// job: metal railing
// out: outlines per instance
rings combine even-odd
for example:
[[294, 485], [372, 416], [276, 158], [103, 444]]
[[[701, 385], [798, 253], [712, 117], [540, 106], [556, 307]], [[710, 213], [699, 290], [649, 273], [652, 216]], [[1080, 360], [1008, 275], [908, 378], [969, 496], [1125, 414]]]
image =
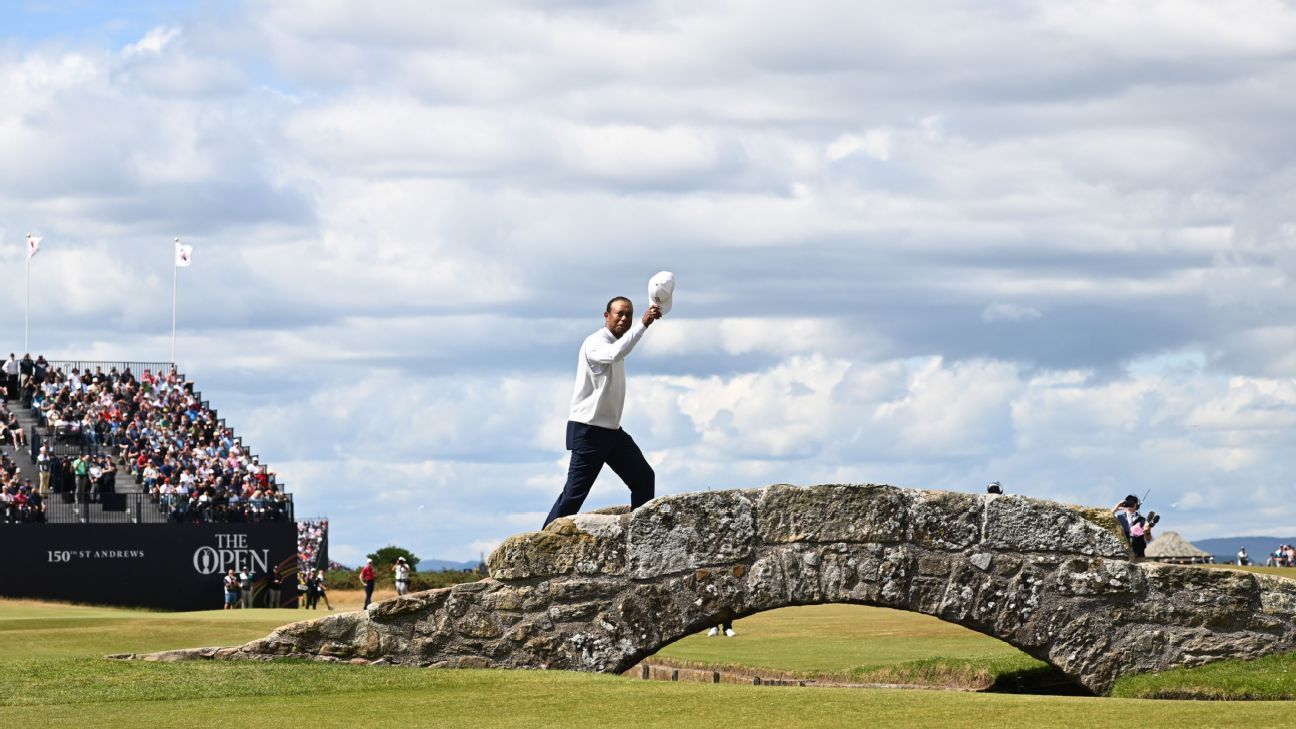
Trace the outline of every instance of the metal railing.
[[60, 369], [66, 374], [70, 374], [71, 370], [75, 368], [83, 373], [88, 371], [93, 374], [96, 368], [100, 368], [105, 373], [109, 373], [114, 367], [120, 375], [129, 369], [132, 375], [138, 380], [146, 369], [155, 374], [160, 372], [164, 375], [170, 371], [173, 363], [167, 362], [79, 360], [47, 360], [51, 370]]
[[294, 511], [291, 494], [282, 502], [268, 502], [259, 508], [242, 501], [232, 507], [224, 504], [178, 510], [169, 505], [164, 497], [158, 500], [147, 494], [121, 494], [81, 495], [79, 499], [72, 493], [57, 493], [45, 498], [41, 512], [20, 513], [17, 509], [0, 511], [0, 525], [21, 523], [78, 524], [131, 524], [154, 523], [159, 524], [292, 522]]
[[33, 425], [28, 429], [31, 461], [36, 463], [36, 457], [43, 445], [51, 457], [67, 457], [81, 455], [97, 455], [106, 450], [112, 450], [111, 446], [106, 446], [96, 442], [87, 442], [79, 436], [69, 439], [56, 438], [47, 435], [44, 428]]

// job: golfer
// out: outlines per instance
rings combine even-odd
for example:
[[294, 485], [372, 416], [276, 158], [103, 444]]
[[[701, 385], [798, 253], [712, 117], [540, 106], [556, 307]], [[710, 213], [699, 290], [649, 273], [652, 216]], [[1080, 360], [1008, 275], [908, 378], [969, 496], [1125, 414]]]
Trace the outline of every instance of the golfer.
[[546, 526], [556, 518], [577, 514], [605, 462], [624, 481], [631, 491], [631, 508], [637, 508], [654, 497], [655, 474], [631, 436], [620, 428], [626, 389], [624, 361], [642, 337], [648, 326], [661, 317], [670, 304], [650, 306], [640, 320], [635, 321], [633, 305], [629, 298], [619, 296], [609, 301], [604, 313], [605, 326], [585, 339], [580, 349], [575, 386], [566, 433], [566, 447], [571, 453], [568, 476], [563, 491], [554, 504], [545, 521]]

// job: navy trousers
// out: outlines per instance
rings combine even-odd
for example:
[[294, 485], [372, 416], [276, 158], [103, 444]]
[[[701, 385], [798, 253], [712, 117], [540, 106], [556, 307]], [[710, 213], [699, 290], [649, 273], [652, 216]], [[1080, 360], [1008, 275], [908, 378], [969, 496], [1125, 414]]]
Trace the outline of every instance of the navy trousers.
[[545, 521], [545, 525], [560, 517], [577, 514], [604, 464], [609, 465], [631, 490], [631, 508], [637, 508], [653, 498], [655, 490], [655, 473], [632, 438], [622, 428], [616, 430], [570, 421], [567, 425], [566, 445], [571, 454], [568, 476], [563, 491], [554, 504]]

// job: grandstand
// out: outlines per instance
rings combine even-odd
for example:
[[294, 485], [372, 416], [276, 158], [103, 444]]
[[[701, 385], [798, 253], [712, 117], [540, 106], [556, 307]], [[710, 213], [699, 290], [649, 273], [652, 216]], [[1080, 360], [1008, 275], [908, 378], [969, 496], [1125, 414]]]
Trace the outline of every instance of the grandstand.
[[[40, 357], [30, 386], [6, 404], [26, 434], [27, 447], [4, 447], [21, 469], [20, 480], [39, 488], [42, 448], [50, 460], [50, 488], [44, 502], [45, 523], [120, 523], [293, 521], [292, 500], [283, 483], [249, 449], [186, 378], [167, 362], [47, 361]], [[86, 493], [79, 495], [74, 471], [76, 458], [89, 459], [102, 470], [99, 484], [86, 484]]]
[[[281, 607], [296, 604], [297, 575], [327, 558], [328, 521], [323, 517], [296, 524], [291, 493], [172, 362], [24, 360], [20, 377], [0, 376], [7, 397], [0, 412], [0, 550], [12, 559], [12, 575], [0, 583], [0, 595], [187, 610], [215, 607], [223, 576], [228, 569], [251, 572], [262, 604], [273, 594]], [[271, 591], [269, 584], [280, 579], [284, 589]]]

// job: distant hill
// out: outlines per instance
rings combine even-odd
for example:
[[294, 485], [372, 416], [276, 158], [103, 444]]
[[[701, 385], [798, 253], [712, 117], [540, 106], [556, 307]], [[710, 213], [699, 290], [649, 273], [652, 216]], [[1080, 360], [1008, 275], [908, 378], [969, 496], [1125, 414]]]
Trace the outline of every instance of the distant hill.
[[1279, 537], [1273, 536], [1241, 536], [1239, 537], [1230, 537], [1190, 540], [1197, 547], [1216, 556], [1216, 562], [1226, 562], [1234, 560], [1240, 547], [1245, 546], [1253, 562], [1257, 564], [1263, 565], [1268, 556], [1279, 544], [1296, 544], [1296, 536]]
[[475, 570], [480, 562], [476, 560], [460, 562], [438, 559], [434, 559], [422, 558], [418, 563], [416, 569], [421, 572], [432, 572], [446, 570]]
[[[416, 567], [416, 571], [423, 572], [436, 572], [448, 570], [453, 571], [471, 571], [476, 569], [479, 564], [478, 560], [461, 562], [438, 559], [429, 559], [421, 558]], [[338, 572], [355, 571], [359, 569], [343, 565], [336, 562], [330, 561], [328, 570]]]

